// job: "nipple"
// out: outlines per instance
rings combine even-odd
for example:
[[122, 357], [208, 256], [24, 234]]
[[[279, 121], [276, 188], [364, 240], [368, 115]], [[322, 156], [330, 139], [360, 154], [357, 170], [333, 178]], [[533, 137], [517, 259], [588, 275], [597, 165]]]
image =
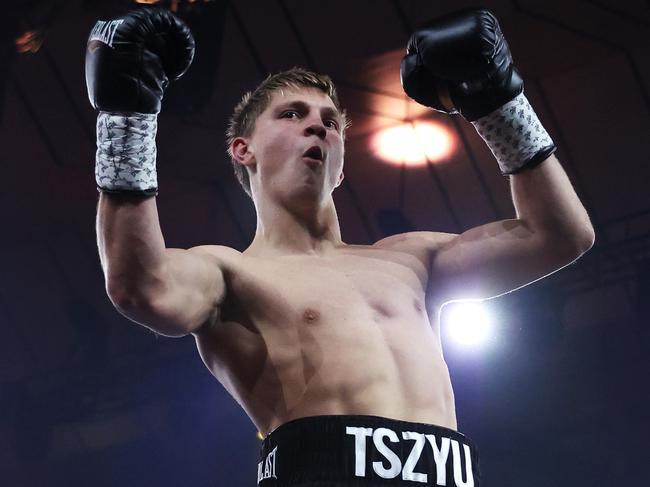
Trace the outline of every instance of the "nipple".
[[308, 308], [304, 311], [303, 316], [303, 320], [308, 323], [313, 323], [317, 321], [320, 317], [320, 313], [314, 309]]

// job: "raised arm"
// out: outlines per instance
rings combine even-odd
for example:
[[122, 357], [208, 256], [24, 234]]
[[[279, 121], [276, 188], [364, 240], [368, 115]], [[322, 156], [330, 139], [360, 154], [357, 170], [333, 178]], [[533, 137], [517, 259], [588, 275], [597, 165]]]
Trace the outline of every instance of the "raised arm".
[[489, 223], [468, 230], [460, 235], [440, 234], [430, 240], [432, 253], [430, 275], [430, 292], [440, 303], [453, 299], [482, 299], [496, 296], [523, 286], [554, 272], [576, 260], [593, 245], [594, 233], [588, 216], [558, 160], [553, 155], [537, 166], [511, 177], [511, 189], [517, 218]]
[[216, 257], [196, 249], [186, 250], [166, 248], [160, 227], [155, 198], [157, 187], [155, 138], [163, 94], [170, 81], [177, 79], [188, 69], [194, 54], [194, 41], [188, 27], [166, 9], [141, 8], [116, 19], [97, 22], [88, 39], [86, 58], [86, 78], [90, 102], [99, 112], [97, 119], [97, 146], [95, 176], [100, 195], [97, 217], [98, 246], [108, 294], [118, 310], [131, 319], [165, 335], [180, 336], [196, 332], [215, 321], [225, 292], [223, 275]]
[[155, 197], [144, 198], [137, 196], [106, 194], [102, 193], [99, 200], [97, 215], [97, 227], [98, 245], [108, 296], [119, 311], [128, 318], [166, 336], [181, 336], [197, 332], [215, 323], [218, 319], [219, 307], [225, 296], [225, 284], [219, 261], [215, 256], [204, 251], [200, 247], [189, 250], [166, 248], [160, 227]]
[[414, 33], [409, 42], [407, 53], [402, 62], [401, 77], [405, 92], [418, 102], [451, 115], [460, 114], [473, 125], [495, 156], [502, 174], [510, 176], [516, 218], [487, 224], [469, 230], [459, 235], [418, 233], [412, 237], [429, 251], [429, 294], [439, 305], [451, 299], [492, 297], [525, 285], [557, 270], [575, 260], [593, 245], [594, 232], [587, 214], [555, 156], [556, 146], [542, 125], [524, 94], [523, 80], [514, 65], [509, 48], [495, 16], [487, 9], [471, 7], [436, 19]]

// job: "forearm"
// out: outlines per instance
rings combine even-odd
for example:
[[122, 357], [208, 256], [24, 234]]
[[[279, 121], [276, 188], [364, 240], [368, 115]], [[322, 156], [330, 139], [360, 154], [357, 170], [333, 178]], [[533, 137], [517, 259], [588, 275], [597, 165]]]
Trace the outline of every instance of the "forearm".
[[159, 222], [155, 196], [147, 198], [134, 196], [100, 193], [97, 215], [96, 226], [99, 253], [108, 293], [114, 301], [123, 299], [127, 296], [154, 286], [160, 279], [165, 259], [165, 244]]
[[532, 230], [543, 238], [550, 237], [559, 244], [570, 244], [585, 252], [594, 242], [594, 231], [588, 215], [577, 195], [567, 175], [555, 155], [551, 155], [544, 162], [533, 168], [510, 176], [512, 196], [517, 218], [526, 223]]

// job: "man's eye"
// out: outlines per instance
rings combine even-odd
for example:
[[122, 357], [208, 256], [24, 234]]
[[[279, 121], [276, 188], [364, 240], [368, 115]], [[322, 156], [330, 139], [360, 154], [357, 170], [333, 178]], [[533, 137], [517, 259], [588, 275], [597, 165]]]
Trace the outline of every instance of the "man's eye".
[[326, 126], [338, 130], [339, 126], [337, 122], [334, 120], [330, 119], [325, 121]]
[[293, 115], [298, 116], [299, 116], [298, 112], [290, 110], [282, 113], [281, 116], [283, 118], [293, 118]]

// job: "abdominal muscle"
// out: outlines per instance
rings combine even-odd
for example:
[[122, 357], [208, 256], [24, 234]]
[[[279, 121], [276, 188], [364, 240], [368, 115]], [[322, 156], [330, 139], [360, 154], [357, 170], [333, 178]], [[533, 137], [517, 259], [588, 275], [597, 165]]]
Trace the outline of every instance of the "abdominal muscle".
[[302, 417], [320, 415], [372, 415], [408, 421], [434, 424], [456, 430], [456, 422], [453, 394], [447, 367], [443, 359], [436, 325], [433, 329], [425, 313], [398, 310], [393, 316], [385, 316], [365, 306], [357, 305], [337, 312], [331, 308], [309, 307], [300, 313], [300, 318], [282, 325], [260, 321], [253, 330], [232, 322], [221, 323], [209, 336], [196, 337], [199, 350], [206, 365], [240, 404], [262, 434], [267, 434], [285, 422]]

